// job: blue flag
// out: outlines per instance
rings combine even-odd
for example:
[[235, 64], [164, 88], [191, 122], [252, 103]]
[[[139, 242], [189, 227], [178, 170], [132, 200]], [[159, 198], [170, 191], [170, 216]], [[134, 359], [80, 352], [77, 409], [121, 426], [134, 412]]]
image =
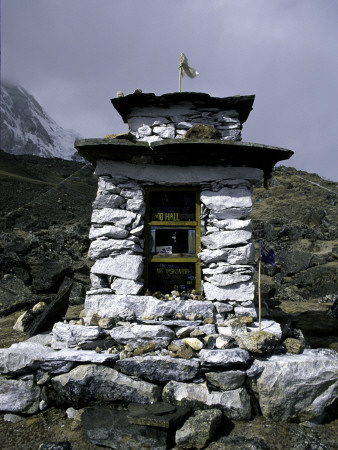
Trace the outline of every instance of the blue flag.
[[273, 250], [266, 244], [262, 241], [260, 243], [260, 257], [261, 261], [271, 265], [274, 266], [275, 264], [276, 256]]

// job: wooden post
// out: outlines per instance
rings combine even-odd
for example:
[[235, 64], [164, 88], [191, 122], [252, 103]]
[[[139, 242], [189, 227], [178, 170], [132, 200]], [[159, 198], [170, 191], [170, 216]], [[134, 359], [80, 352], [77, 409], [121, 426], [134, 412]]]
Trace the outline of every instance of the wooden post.
[[181, 92], [181, 85], [182, 71], [182, 67], [180, 64], [179, 69], [179, 92]]
[[259, 264], [258, 281], [258, 287], [259, 305], [259, 331], [261, 331], [261, 285], [260, 287], [261, 281], [261, 258], [259, 258]]

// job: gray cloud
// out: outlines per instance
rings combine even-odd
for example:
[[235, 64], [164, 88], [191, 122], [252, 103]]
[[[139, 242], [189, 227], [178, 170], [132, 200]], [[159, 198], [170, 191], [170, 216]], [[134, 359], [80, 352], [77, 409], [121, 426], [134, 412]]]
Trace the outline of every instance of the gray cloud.
[[177, 91], [179, 54], [184, 51], [191, 65], [201, 73], [194, 80], [184, 77], [181, 90], [203, 92], [222, 97], [239, 94], [243, 95], [256, 94], [254, 108], [242, 132], [244, 140], [289, 148], [295, 151], [294, 157], [285, 163], [299, 169], [317, 173], [329, 179], [337, 180], [338, 153], [337, 149], [338, 131], [337, 123], [338, 71], [337, 47], [338, 37], [338, 3], [334, 0], [254, 0], [77, 0], [3, 0], [1, 10], [2, 36], [1, 75], [15, 80], [33, 94], [49, 114], [63, 127], [75, 129], [85, 137], [98, 137], [109, 133], [125, 131], [127, 127], [110, 104], [110, 100], [120, 89], [126, 94], [139, 87], [145, 92], [163, 93]]

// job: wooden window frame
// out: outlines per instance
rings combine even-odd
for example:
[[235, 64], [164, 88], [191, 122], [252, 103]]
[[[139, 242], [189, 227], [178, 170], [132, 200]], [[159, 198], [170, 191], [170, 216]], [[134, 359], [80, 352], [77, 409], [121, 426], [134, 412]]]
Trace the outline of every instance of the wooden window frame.
[[[201, 247], [201, 215], [200, 190], [196, 187], [174, 186], [176, 187], [166, 186], [160, 187], [148, 187], [146, 190], [146, 209], [145, 220], [144, 243], [145, 269], [145, 284], [148, 288], [148, 268], [151, 263], [195, 263], [195, 290], [201, 292], [201, 268], [200, 261], [197, 255], [200, 251]], [[194, 221], [150, 221], [150, 193], [155, 191], [170, 192], [176, 191], [179, 192], [190, 191], [195, 192], [195, 207], [196, 215]], [[155, 226], [157, 227], [180, 228], [195, 229], [196, 235], [196, 244], [194, 256], [189, 256], [186, 254], [182, 254], [182, 256], [176, 256], [179, 254], [155, 256], [149, 254], [149, 245], [150, 229]]]

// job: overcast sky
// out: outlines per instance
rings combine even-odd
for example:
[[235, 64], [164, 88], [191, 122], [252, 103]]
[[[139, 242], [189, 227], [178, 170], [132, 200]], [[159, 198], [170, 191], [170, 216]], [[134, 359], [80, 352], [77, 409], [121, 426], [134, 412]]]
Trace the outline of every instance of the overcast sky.
[[338, 0], [1, 0], [1, 76], [19, 83], [34, 96], [46, 111], [59, 125], [76, 130], [85, 138], [102, 137], [107, 134], [124, 132], [128, 129], [109, 101], [119, 91], [129, 94], [137, 88], [157, 95], [178, 91], [178, 72], [179, 56], [182, 51], [187, 55], [190, 65], [200, 72], [196, 79], [182, 78], [182, 91], [205, 92], [218, 97], [256, 94], [254, 108], [244, 126], [242, 133], [243, 140], [287, 148], [294, 151], [295, 155], [283, 164], [320, 175], [338, 182]]

